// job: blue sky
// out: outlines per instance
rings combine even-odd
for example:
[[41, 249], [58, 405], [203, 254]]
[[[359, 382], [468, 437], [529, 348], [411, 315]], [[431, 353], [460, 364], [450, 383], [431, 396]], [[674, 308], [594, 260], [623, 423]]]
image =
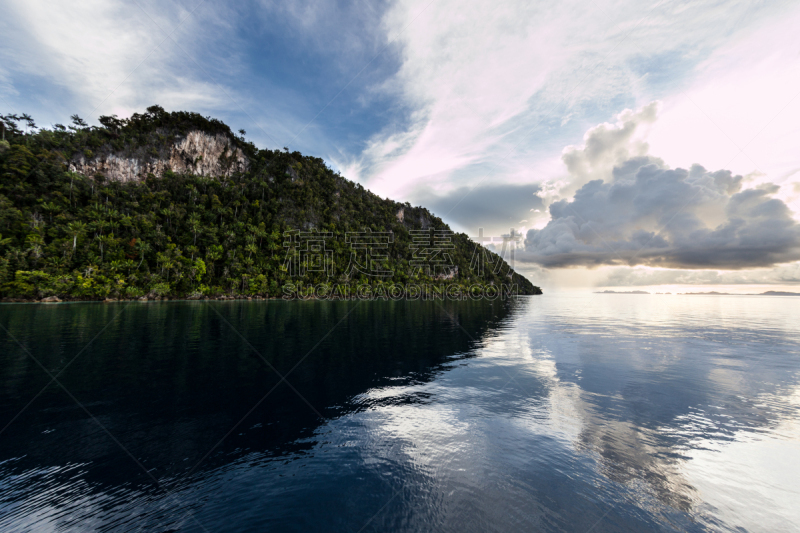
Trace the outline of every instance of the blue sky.
[[[519, 268], [555, 284], [575, 284], [574, 280], [605, 287], [607, 283], [761, 285], [800, 283], [800, 273], [791, 250], [774, 256], [783, 262], [756, 265], [760, 270], [743, 270], [743, 263], [692, 265], [673, 260], [683, 253], [676, 244], [690, 234], [669, 236], [677, 254], [644, 261], [639, 255], [622, 267], [609, 249], [605, 257], [598, 249], [604, 240], [624, 247], [635, 241], [632, 231], [665, 232], [657, 220], [594, 221], [571, 213], [556, 221], [550, 207], [559, 201], [574, 202], [574, 195], [592, 179], [614, 182], [613, 169], [633, 157], [655, 158], [665, 168], [690, 168], [693, 164], [742, 176], [740, 190], [778, 185], [770, 195], [787, 206], [791, 220], [796, 220], [800, 161], [796, 155], [800, 93], [800, 9], [795, 2], [529, 2], [399, 0], [386, 2], [243, 2], [235, 5], [215, 1], [90, 0], [77, 5], [38, 1], [1, 1], [0, 108], [5, 112], [30, 112], [41, 126], [67, 121], [76, 112], [93, 124], [101, 113], [125, 116], [157, 103], [171, 110], [191, 110], [223, 119], [233, 128], [247, 130], [249, 138], [261, 147], [286, 147], [323, 158], [348, 177], [383, 196], [428, 206], [459, 230], [475, 235], [479, 227], [498, 235], [512, 228], [528, 238]], [[686, 206], [709, 235], [734, 220], [719, 218], [741, 190], [723, 193], [709, 189], [699, 196], [711, 203]], [[591, 264], [572, 258], [568, 268], [542, 254], [594, 250]], [[794, 250], [793, 226], [780, 245]], [[719, 246], [744, 246], [745, 234]], [[763, 221], [764, 228], [788, 223], [784, 219]], [[564, 240], [556, 227], [572, 233]], [[574, 241], [569, 251], [558, 247]]]

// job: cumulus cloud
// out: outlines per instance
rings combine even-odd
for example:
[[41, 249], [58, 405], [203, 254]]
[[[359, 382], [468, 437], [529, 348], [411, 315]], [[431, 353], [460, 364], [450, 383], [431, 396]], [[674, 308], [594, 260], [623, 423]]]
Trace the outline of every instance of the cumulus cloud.
[[688, 169], [671, 169], [661, 160], [647, 154], [647, 144], [634, 138], [638, 125], [653, 123], [656, 107], [652, 104], [635, 113], [628, 110], [619, 116], [616, 125], [601, 125], [588, 131], [583, 147], [568, 147], [562, 156], [570, 174], [569, 183], [584, 183], [573, 196], [553, 202], [549, 208], [551, 219], [544, 228], [529, 230], [525, 242], [525, 253], [517, 258], [552, 267], [616, 265], [640, 265], [694, 269], [738, 269], [767, 267], [800, 259], [800, 227], [783, 201], [774, 197], [780, 187], [769, 183], [743, 190], [743, 177], [726, 170], [709, 171], [697, 164]]
[[584, 137], [584, 144], [580, 146], [571, 145], [564, 149], [562, 159], [570, 176], [569, 180], [562, 181], [563, 187], [559, 193], [573, 192], [585, 184], [595, 179], [603, 180], [612, 174], [615, 168], [620, 162], [647, 155], [649, 146], [646, 140], [648, 127], [656, 121], [660, 104], [657, 100], [636, 111], [625, 110], [616, 116], [616, 123], [603, 123], [588, 130]]

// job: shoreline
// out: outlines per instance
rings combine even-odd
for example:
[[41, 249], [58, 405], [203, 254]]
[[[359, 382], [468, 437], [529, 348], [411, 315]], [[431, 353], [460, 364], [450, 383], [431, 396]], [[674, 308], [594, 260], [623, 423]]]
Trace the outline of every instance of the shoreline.
[[355, 296], [343, 298], [336, 297], [330, 298], [323, 298], [315, 296], [310, 296], [290, 298], [282, 297], [247, 296], [225, 296], [196, 298], [180, 297], [134, 298], [110, 299], [82, 299], [78, 298], [56, 299], [45, 298], [41, 299], [5, 298], [0, 299], [0, 305], [7, 304], [59, 304], [82, 303], [101, 303], [105, 304], [138, 302], [143, 303], [174, 301], [199, 302], [208, 301], [373, 301], [377, 300], [394, 301], [433, 301], [437, 300], [446, 301], [473, 301], [484, 300], [493, 301], [498, 299], [502, 301], [513, 298], [532, 296], [540, 296], [541, 294], [517, 294], [511, 295], [507, 298], [487, 298], [483, 297], [477, 298], [471, 298], [465, 295], [460, 298], [445, 298], [441, 297], [415, 298], [404, 297], [400, 298], [376, 297], [361, 297]]
[[24, 303], [31, 304], [83, 303], [110, 303], [133, 302], [140, 302], [145, 303], [149, 302], [172, 301], [197, 301], [212, 300], [216, 301], [239, 300], [280, 300], [280, 297], [249, 296], [240, 296], [221, 296], [196, 298], [186, 297], [160, 297], [150, 298], [146, 297], [134, 298], [121, 298], [117, 299], [111, 298], [102, 299], [92, 298], [57, 298], [53, 299], [47, 298], [37, 299], [9, 297], [0, 299], [0, 304]]
[[[403, 300], [452, 300], [457, 301], [486, 299], [491, 301], [497, 299], [503, 300], [521, 295], [517, 284], [486, 285], [476, 284], [471, 286], [415, 284], [383, 286], [359, 285], [352, 287], [346, 284], [307, 286], [287, 284], [282, 287], [283, 295], [247, 294], [221, 294], [211, 295], [198, 292], [181, 295], [159, 295], [153, 292], [140, 296], [116, 297], [68, 296], [60, 297], [56, 295], [35, 297], [31, 296], [7, 296], [0, 298], [0, 303], [64, 303], [81, 301], [110, 303], [140, 301], [140, 302], [181, 300], [186, 301], [275, 300], [375, 300], [379, 299], [396, 301]], [[542, 290], [538, 289], [529, 295], [542, 294]]]

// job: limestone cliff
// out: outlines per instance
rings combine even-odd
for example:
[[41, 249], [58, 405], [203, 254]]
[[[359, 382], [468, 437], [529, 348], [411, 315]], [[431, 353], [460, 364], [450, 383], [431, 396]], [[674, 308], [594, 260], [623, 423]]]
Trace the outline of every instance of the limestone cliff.
[[171, 145], [158, 148], [116, 151], [105, 146], [97, 155], [83, 154], [77, 156], [71, 161], [70, 170], [89, 176], [101, 174], [107, 178], [124, 182], [141, 180], [151, 173], [159, 178], [167, 169], [179, 173], [186, 173], [211, 177], [226, 177], [238, 172], [245, 172], [249, 167], [249, 160], [240, 148], [236, 147], [228, 136], [220, 133], [211, 134], [196, 129], [176, 139]]

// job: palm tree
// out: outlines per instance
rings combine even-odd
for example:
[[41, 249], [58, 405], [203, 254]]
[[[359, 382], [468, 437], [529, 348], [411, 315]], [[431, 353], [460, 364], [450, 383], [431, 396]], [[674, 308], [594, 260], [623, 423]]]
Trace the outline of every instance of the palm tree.
[[130, 277], [131, 270], [135, 264], [133, 260], [129, 259], [125, 259], [122, 263], [122, 267], [126, 269], [127, 269], [128, 274]]
[[106, 235], [102, 235], [98, 238], [100, 249], [100, 261], [103, 262], [104, 251], [107, 246], [111, 246], [116, 243], [116, 240], [113, 233], [110, 233]]
[[261, 222], [255, 231], [255, 235], [259, 238], [259, 250], [261, 247], [263, 242], [263, 238], [268, 235], [264, 222]]
[[43, 204], [42, 203], [42, 208], [49, 214], [50, 218], [50, 222], [52, 225], [53, 219], [53, 213], [58, 211], [62, 209], [59, 206], [53, 202], [47, 202]]
[[271, 256], [274, 260], [275, 255], [275, 251], [279, 250], [283, 247], [279, 241], [281, 240], [281, 236], [278, 231], [274, 231], [268, 235], [268, 249], [272, 252]]
[[73, 236], [73, 242], [72, 253], [74, 254], [76, 249], [77, 241], [77, 237], [84, 234], [86, 230], [86, 224], [78, 221], [74, 222], [67, 223], [67, 230], [68, 234]]
[[170, 223], [170, 221], [171, 209], [168, 208], [164, 208], [160, 210], [160, 214], [166, 218], [168, 227], [171, 228]]
[[188, 220], [189, 227], [193, 233], [194, 237], [192, 243], [196, 245], [197, 232], [198, 233], [202, 225], [200, 217], [196, 214], [191, 214]]
[[42, 248], [45, 245], [44, 238], [41, 234], [37, 233], [32, 233], [27, 236], [26, 240], [29, 245], [29, 249], [30, 255], [34, 260], [34, 265], [36, 264], [37, 260], [43, 256]]
[[151, 246], [146, 242], [141, 240], [137, 240], [135, 247], [138, 252], [141, 256], [140, 261], [136, 268], [138, 270], [144, 260], [145, 254], [151, 250]]
[[36, 127], [34, 122], [31, 116], [25, 113], [23, 113], [20, 118], [22, 120], [26, 122], [25, 131], [25, 132], [27, 136], [28, 128], [34, 128]]
[[2, 140], [5, 141], [5, 134], [6, 130], [10, 127], [12, 132], [14, 131], [15, 127], [12, 121], [17, 121], [21, 118], [14, 114], [10, 114], [4, 116], [0, 115], [0, 127], [2, 127]]
[[59, 257], [50, 257], [45, 260], [45, 262], [48, 268], [53, 270], [54, 272], [63, 267], [66, 262], [63, 258]]
[[161, 264], [161, 275], [163, 276], [165, 268], [167, 272], [167, 281], [169, 278], [169, 271], [172, 267], [174, 263], [171, 259], [168, 254], [162, 253], [156, 253], [157, 262]]

